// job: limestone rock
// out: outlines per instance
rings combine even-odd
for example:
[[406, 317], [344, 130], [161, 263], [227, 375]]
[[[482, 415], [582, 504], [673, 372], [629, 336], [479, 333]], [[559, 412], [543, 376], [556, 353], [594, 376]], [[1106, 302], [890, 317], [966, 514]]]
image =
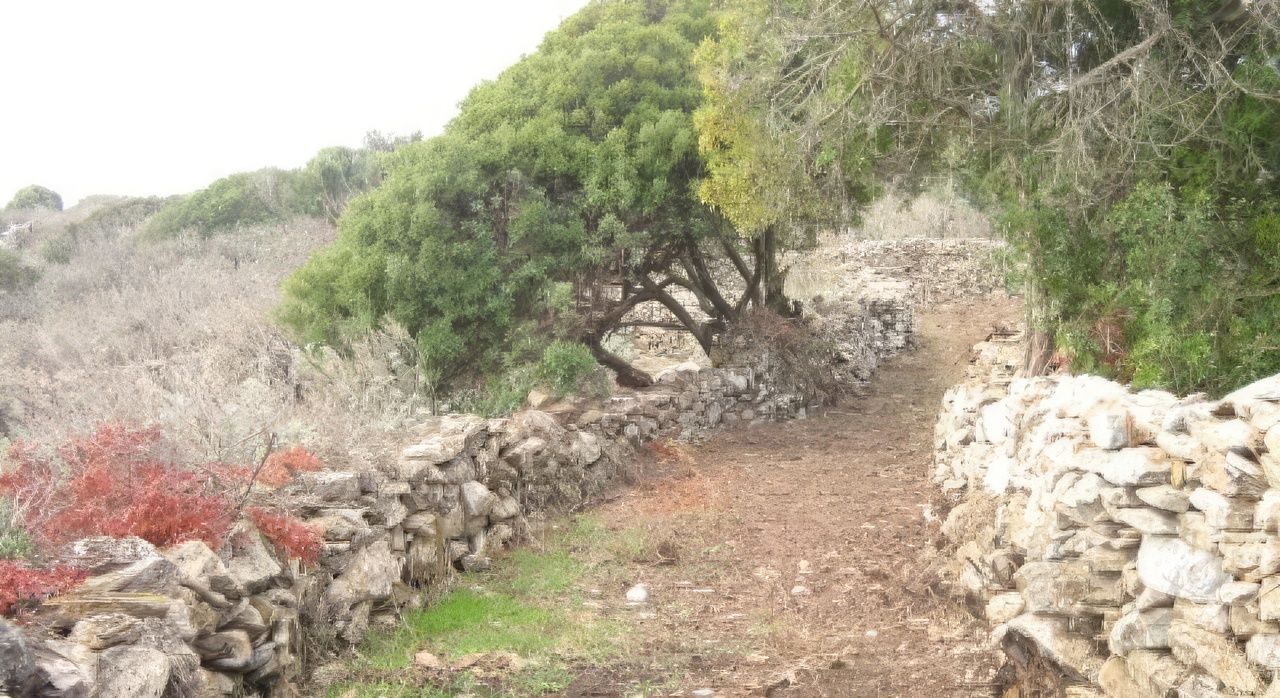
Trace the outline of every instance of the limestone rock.
[[170, 662], [168, 656], [158, 649], [135, 646], [117, 646], [102, 652], [98, 657], [97, 681], [94, 695], [101, 698], [162, 698], [170, 679]]
[[1246, 582], [1234, 581], [1223, 585], [1218, 591], [1218, 601], [1227, 605], [1247, 603], [1257, 598], [1260, 588], [1260, 584], [1255, 582]]
[[1207, 631], [1180, 620], [1173, 620], [1169, 630], [1169, 640], [1175, 656], [1186, 664], [1197, 665], [1210, 675], [1221, 681], [1228, 687], [1247, 694], [1260, 693], [1264, 685], [1242, 650], [1228, 637]]
[[1141, 507], [1143, 508], [1127, 508], [1117, 509], [1112, 512], [1113, 518], [1117, 521], [1133, 527], [1145, 535], [1175, 535], [1178, 530], [1178, 521], [1175, 515], [1169, 512], [1151, 508]]
[[285, 571], [257, 530], [252, 524], [246, 521], [240, 521], [232, 529], [228, 538], [228, 543], [222, 550], [223, 557], [229, 575], [234, 582], [249, 593], [257, 593], [271, 586], [276, 578]]
[[1005, 625], [1005, 636], [1014, 635], [1023, 638], [1038, 647], [1042, 655], [1069, 672], [1090, 679], [1096, 678], [1103, 664], [1104, 659], [1096, 654], [1091, 640], [1071, 630], [1068, 619], [1024, 613]]
[[1113, 654], [1126, 655], [1136, 649], [1157, 649], [1169, 647], [1169, 626], [1173, 618], [1173, 610], [1168, 608], [1155, 608], [1149, 610], [1127, 614], [1119, 619], [1112, 627], [1108, 640], [1109, 649]]
[[[98, 665], [97, 655], [86, 647], [76, 643], [63, 640], [46, 640], [34, 649], [34, 656], [41, 685], [38, 690], [38, 695], [65, 698], [88, 698], [95, 684]], [[24, 695], [18, 692], [16, 696]]]
[[36, 663], [30, 647], [19, 628], [8, 621], [0, 618], [0, 693], [7, 693], [14, 696], [23, 696], [33, 689], [36, 679]]
[[1201, 604], [1180, 598], [1175, 601], [1173, 618], [1196, 626], [1214, 633], [1226, 634], [1230, 631], [1228, 607], [1219, 603]]
[[334, 579], [327, 591], [327, 597], [331, 603], [340, 608], [349, 608], [361, 602], [385, 599], [391, 594], [393, 582], [400, 578], [400, 565], [392, 555], [388, 541], [379, 540], [355, 553], [342, 573]]
[[105, 592], [149, 592], [166, 594], [176, 592], [178, 578], [176, 566], [162, 555], [151, 543], [136, 537], [119, 539], [102, 536], [96, 536], [72, 542], [59, 551], [58, 557], [69, 564], [87, 570], [91, 576], [77, 588], [88, 593]]
[[461, 484], [461, 499], [464, 511], [469, 516], [488, 516], [497, 502], [497, 497], [491, 493], [487, 487], [478, 481], [470, 481]]
[[1132, 445], [1132, 422], [1128, 412], [1122, 409], [1113, 408], [1100, 410], [1092, 414], [1087, 420], [1088, 430], [1090, 438], [1097, 447], [1106, 450], [1113, 451]]
[[137, 618], [124, 614], [114, 613], [90, 615], [76, 622], [69, 636], [70, 640], [94, 650], [101, 650], [121, 644], [131, 644], [141, 636], [142, 624]]
[[1025, 607], [1025, 603], [1021, 594], [1017, 592], [1006, 592], [993, 596], [986, 605], [986, 618], [991, 625], [998, 625], [1006, 623], [1021, 614]]
[[1179, 513], [1186, 512], [1190, 506], [1189, 495], [1187, 491], [1175, 488], [1170, 485], [1159, 485], [1151, 487], [1140, 488], [1136, 490], [1137, 497], [1150, 506], [1172, 512]]
[[363, 490], [359, 473], [338, 471], [299, 472], [290, 487], [320, 500], [328, 502], [349, 502], [358, 498]]
[[1137, 571], [1143, 584], [1164, 593], [1202, 603], [1211, 603], [1216, 601], [1218, 590], [1231, 579], [1222, 569], [1220, 558], [1211, 553], [1193, 548], [1179, 538], [1159, 536], [1144, 536], [1137, 557]]
[[1280, 634], [1257, 634], [1250, 638], [1246, 644], [1246, 655], [1250, 661], [1270, 670], [1280, 669]]
[[1169, 483], [1171, 464], [1170, 460], [1163, 450], [1155, 447], [1143, 446], [1113, 451], [1108, 451], [1092, 448], [1083, 449], [1076, 453], [1073, 464], [1083, 470], [1096, 473], [1112, 484], [1124, 486], [1149, 486]]

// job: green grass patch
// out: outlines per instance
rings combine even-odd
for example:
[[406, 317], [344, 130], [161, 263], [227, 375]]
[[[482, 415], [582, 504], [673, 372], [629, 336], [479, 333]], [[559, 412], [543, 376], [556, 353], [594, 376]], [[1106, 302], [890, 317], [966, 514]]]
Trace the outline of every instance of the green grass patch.
[[[356, 676], [374, 677], [384, 672], [387, 680], [347, 684], [331, 688], [329, 696], [368, 698], [395, 698], [467, 695], [538, 695], [565, 689], [577, 673], [574, 668], [614, 660], [626, 654], [628, 631], [626, 622], [601, 616], [583, 606], [585, 594], [580, 584], [588, 574], [596, 577], [616, 562], [630, 560], [644, 550], [643, 535], [634, 531], [610, 532], [592, 517], [577, 518], [547, 535], [540, 544], [518, 549], [495, 561], [494, 572], [458, 577], [462, 584], [420, 610], [408, 612], [395, 630], [372, 633], [351, 665]], [[502, 678], [500, 690], [484, 685], [465, 671], [452, 676], [446, 686], [421, 685], [409, 671], [415, 652], [426, 650], [448, 662], [466, 655], [501, 651], [517, 653], [528, 665]]]

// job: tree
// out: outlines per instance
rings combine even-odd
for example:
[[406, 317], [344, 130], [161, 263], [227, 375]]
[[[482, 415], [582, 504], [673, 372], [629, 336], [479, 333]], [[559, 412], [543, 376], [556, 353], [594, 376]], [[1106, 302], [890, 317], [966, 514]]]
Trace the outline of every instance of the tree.
[[59, 194], [48, 188], [33, 184], [17, 191], [4, 210], [12, 211], [41, 208], [60, 212], [63, 208], [63, 202]]
[[[715, 338], [755, 298], [762, 262], [769, 265], [777, 247], [763, 250], [740, 237], [730, 223], [698, 201], [698, 183], [706, 175], [692, 116], [703, 100], [691, 60], [695, 47], [716, 28], [706, 0], [654, 0], [644, 3], [611, 1], [591, 4], [547, 36], [539, 50], [472, 92], [442, 136], [404, 147], [386, 159], [386, 178], [378, 188], [354, 201], [340, 222], [339, 239], [289, 280], [280, 318], [307, 340], [340, 344], [347, 333], [367, 328], [389, 318], [407, 327], [417, 340], [424, 370], [434, 383], [449, 384], [538, 352], [529, 348], [560, 338], [581, 342], [624, 383], [647, 385], [651, 378], [604, 348], [604, 340], [640, 303], [659, 302], [709, 351]], [[740, 278], [741, 295], [734, 297], [712, 271], [720, 259]], [[674, 288], [685, 288], [709, 318], [698, 320], [674, 297]], [[573, 290], [570, 302], [560, 306], [549, 300], [566, 284]]]
[[721, 83], [749, 108], [737, 108], [773, 137], [810, 146], [793, 151], [803, 160], [833, 156], [845, 180], [867, 173], [919, 185], [931, 174], [943, 173], [996, 215], [1010, 240], [1026, 257], [1031, 326], [1044, 331], [1046, 352], [1056, 344], [1076, 356], [1077, 368], [1103, 371], [1144, 386], [1219, 390], [1280, 369], [1280, 352], [1271, 329], [1280, 318], [1275, 234], [1280, 187], [1280, 80], [1271, 50], [1280, 38], [1280, 19], [1267, 4], [1246, 4], [1227, 18], [1218, 0], [1073, 0], [1061, 3], [958, 3], [951, 0], [925, 0], [830, 3], [813, 1], [753, 3], [730, 16], [744, 40]]

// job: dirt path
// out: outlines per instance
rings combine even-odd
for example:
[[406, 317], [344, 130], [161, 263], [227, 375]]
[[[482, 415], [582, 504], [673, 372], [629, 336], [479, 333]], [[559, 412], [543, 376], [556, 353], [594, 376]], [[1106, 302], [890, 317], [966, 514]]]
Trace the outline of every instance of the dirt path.
[[[1016, 322], [1017, 308], [1009, 302], [992, 300], [932, 311], [920, 317], [919, 348], [883, 364], [867, 394], [820, 417], [722, 433], [706, 445], [686, 451], [674, 464], [597, 512], [610, 528], [641, 528], [655, 545], [651, 560], [627, 563], [626, 584], [644, 583], [650, 591], [649, 603], [631, 609], [643, 648], [626, 672], [631, 686], [637, 671], [670, 678], [659, 695], [880, 696], [989, 696], [992, 659], [980, 646], [985, 633], [951, 602], [934, 595], [937, 528], [925, 520], [936, 491], [930, 480], [934, 418], [944, 389], [961, 378], [971, 345], [986, 336], [997, 322]], [[566, 691], [567, 696], [618, 695], [619, 667], [587, 671]], [[621, 594], [616, 578], [605, 594]]]

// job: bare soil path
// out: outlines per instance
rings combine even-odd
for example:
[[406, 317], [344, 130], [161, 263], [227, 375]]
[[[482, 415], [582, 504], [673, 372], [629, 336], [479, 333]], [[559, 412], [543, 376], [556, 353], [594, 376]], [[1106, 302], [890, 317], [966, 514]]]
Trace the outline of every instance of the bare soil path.
[[619, 583], [647, 585], [650, 601], [625, 611], [634, 615], [643, 666], [588, 669], [564, 692], [572, 696], [621, 695], [616, 686], [634, 685], [637, 673], [669, 676], [658, 695], [877, 696], [990, 696], [994, 660], [983, 647], [984, 632], [953, 602], [936, 593], [938, 525], [929, 522], [937, 488], [930, 481], [934, 418], [944, 389], [962, 378], [970, 347], [999, 325], [1016, 323], [1017, 305], [993, 298], [929, 311], [919, 318], [917, 349], [883, 363], [867, 393], [820, 417], [723, 432], [703, 446], [686, 450], [649, 474], [643, 483], [595, 512], [611, 529], [641, 529], [654, 544], [652, 559], [626, 562], [625, 579], [601, 580], [605, 596], [621, 595]]

